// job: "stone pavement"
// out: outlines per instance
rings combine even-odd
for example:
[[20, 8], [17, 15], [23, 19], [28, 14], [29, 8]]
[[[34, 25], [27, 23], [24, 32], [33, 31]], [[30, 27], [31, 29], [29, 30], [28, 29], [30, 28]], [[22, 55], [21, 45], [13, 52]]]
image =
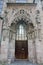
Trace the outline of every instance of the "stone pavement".
[[8, 65], [36, 65], [38, 64], [34, 64], [28, 61], [21, 61], [19, 60], [17, 61], [17, 60], [13, 62], [15, 63], [7, 64]]

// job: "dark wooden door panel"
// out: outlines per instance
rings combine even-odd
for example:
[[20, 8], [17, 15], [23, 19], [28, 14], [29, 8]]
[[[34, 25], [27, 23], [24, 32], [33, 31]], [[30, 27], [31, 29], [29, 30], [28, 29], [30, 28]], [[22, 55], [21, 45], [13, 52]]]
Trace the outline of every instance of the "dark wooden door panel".
[[28, 57], [28, 45], [27, 41], [16, 41], [15, 46], [15, 53], [16, 59], [27, 59]]

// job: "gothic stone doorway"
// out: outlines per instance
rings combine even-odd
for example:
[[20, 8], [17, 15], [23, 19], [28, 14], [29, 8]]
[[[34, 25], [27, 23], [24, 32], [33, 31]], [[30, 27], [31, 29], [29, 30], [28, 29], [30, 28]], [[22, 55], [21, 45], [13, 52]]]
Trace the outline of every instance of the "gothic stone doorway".
[[15, 48], [15, 55], [16, 59], [27, 59], [28, 57], [28, 48], [27, 37], [27, 33], [26, 29], [27, 31], [27, 26], [23, 19], [22, 19], [17, 23], [16, 28], [16, 35]]
[[19, 40], [18, 42], [16, 39], [15, 46], [15, 55], [16, 59], [27, 59], [28, 57], [28, 45], [27, 40], [22, 40], [24, 41]]

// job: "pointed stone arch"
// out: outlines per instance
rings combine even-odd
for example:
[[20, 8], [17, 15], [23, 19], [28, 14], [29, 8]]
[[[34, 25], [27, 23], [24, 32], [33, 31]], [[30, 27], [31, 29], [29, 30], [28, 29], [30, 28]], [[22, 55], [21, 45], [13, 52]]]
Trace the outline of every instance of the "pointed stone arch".
[[[34, 30], [34, 25], [36, 27], [33, 21], [32, 21], [31, 16], [29, 13], [27, 13], [28, 12], [22, 9], [16, 12], [15, 14], [12, 15], [12, 19], [9, 21], [10, 22], [8, 26], [10, 26], [14, 24], [14, 28], [15, 28], [15, 26], [22, 18], [27, 25], [27, 26], [29, 28], [31, 27], [31, 28], [33, 27], [33, 29], [31, 30], [28, 29], [27, 33], [28, 35], [27, 36], [28, 36], [28, 47], [29, 47], [28, 49], [29, 49], [28, 52], [29, 55], [28, 55], [29, 61], [31, 61], [31, 62], [36, 62], [36, 48], [35, 48], [35, 40], [34, 40], [31, 38], [31, 34], [34, 36], [34, 32], [35, 30]], [[14, 38], [15, 37], [15, 31], [13, 31], [14, 33], [13, 33], [13, 36], [14, 36], [13, 38], [14, 38], [14, 40], [12, 41], [15, 47], [15, 38]], [[11, 52], [12, 56], [15, 53], [15, 48], [13, 52]], [[15, 58], [15, 54], [14, 56], [13, 59]], [[32, 48], [30, 47], [32, 45]], [[30, 52], [30, 49], [31, 49], [31, 52]], [[33, 54], [31, 55], [31, 53]], [[32, 33], [31, 32], [32, 32]], [[31, 34], [30, 33], [31, 33]], [[30, 37], [30, 38], [29, 38]], [[34, 43], [33, 42], [34, 42]], [[12, 44], [12, 43], [11, 43]], [[11, 60], [12, 60], [12, 59]]]
[[19, 20], [23, 19], [24, 20], [26, 24], [33, 23], [34, 27], [35, 25], [33, 21], [32, 21], [30, 13], [23, 9], [20, 9], [20, 10], [13, 14], [12, 15], [10, 20], [9, 21], [8, 27], [9, 26], [11, 26], [11, 23], [15, 23], [16, 24]]
[[[29, 13], [27, 13], [28, 12], [22, 9], [18, 11], [16, 13], [11, 16], [11, 19], [9, 20], [9, 23], [8, 26], [10, 26], [13, 25], [13, 22], [15, 26], [18, 23], [19, 20], [23, 19], [24, 21], [27, 25], [30, 26], [30, 25], [34, 27], [35, 25], [34, 25], [34, 22], [32, 21], [31, 16]], [[36, 55], [35, 54], [36, 54], [36, 50], [33, 49], [33, 48], [30, 48], [31, 45], [32, 44], [32, 47], [35, 47], [35, 45], [33, 44], [33, 40], [31, 38], [29, 38], [30, 35], [29, 33], [31, 32], [31, 30], [30, 31], [28, 31], [28, 33], [27, 33], [28, 35], [27, 35], [28, 36], [28, 43], [30, 43], [30, 44], [28, 44], [28, 47], [29, 47], [28, 54], [29, 54], [28, 56], [30, 61], [33, 61], [34, 62], [34, 60], [36, 60], [36, 57], [35, 57]], [[15, 55], [14, 54], [15, 53], [15, 31], [12, 31], [12, 29], [10, 31], [11, 34], [13, 32], [13, 39], [11, 40], [11, 42], [7, 42], [10, 43], [9, 45], [12, 45], [13, 42], [13, 46], [11, 46], [11, 48], [9, 49], [8, 53], [11, 53], [12, 56], [12, 59], [11, 60], [15, 59]], [[14, 51], [11, 51], [12, 47], [13, 47], [13, 49]], [[30, 52], [30, 49], [31, 49], [31, 52]], [[32, 53], [32, 56], [31, 53]], [[33, 32], [33, 30], [32, 31]], [[33, 58], [35, 58], [33, 59]], [[14, 28], [15, 28], [15, 27]], [[29, 27], [28, 28], [29, 28]], [[29, 29], [28, 29], [29, 30]], [[8, 31], [9, 32], [9, 31]], [[34, 35], [34, 34], [33, 35]], [[10, 52], [9, 52], [10, 51]], [[34, 54], [35, 53], [35, 54]], [[9, 55], [8, 56], [9, 56]]]

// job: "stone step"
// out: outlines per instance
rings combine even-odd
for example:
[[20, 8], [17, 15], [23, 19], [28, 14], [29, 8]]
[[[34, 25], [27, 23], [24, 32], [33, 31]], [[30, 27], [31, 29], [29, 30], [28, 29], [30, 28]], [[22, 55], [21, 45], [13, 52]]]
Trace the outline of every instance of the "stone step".
[[37, 65], [39, 64], [28, 62], [30, 61], [27, 61], [23, 60], [25, 61], [20, 60], [16, 60], [16, 61], [13, 62], [15, 63], [7, 64], [8, 65]]

